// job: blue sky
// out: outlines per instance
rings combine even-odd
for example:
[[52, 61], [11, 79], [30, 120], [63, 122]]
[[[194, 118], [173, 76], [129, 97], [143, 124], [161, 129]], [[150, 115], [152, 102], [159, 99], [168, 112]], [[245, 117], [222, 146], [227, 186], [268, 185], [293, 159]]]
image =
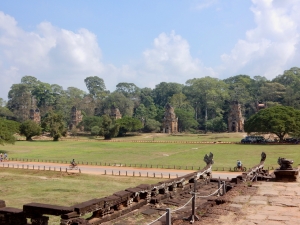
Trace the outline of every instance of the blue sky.
[[108, 89], [112, 91], [119, 82], [131, 82], [140, 87], [153, 87], [162, 81], [184, 83], [189, 79], [210, 76], [222, 79], [239, 74], [246, 74], [252, 76], [261, 75], [271, 79], [294, 66], [300, 67], [300, 15], [300, 2], [296, 0], [225, 0], [191, 0], [181, 1], [177, 0], [151, 1], [138, 0], [118, 1], [56, 1], [30, 1], [2, 0], [0, 4], [0, 97], [5, 99], [12, 84], [19, 83], [23, 75], [31, 75], [44, 82], [61, 85], [66, 88], [71, 86], [86, 90], [84, 79], [89, 76], [98, 76], [103, 78]]

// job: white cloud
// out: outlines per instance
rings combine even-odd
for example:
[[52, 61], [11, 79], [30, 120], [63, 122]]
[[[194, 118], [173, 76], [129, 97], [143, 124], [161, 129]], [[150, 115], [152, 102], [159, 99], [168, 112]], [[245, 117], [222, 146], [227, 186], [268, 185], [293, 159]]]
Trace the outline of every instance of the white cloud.
[[263, 75], [270, 79], [273, 78], [287, 69], [294, 66], [299, 66], [299, 62], [300, 50], [299, 46], [300, 40], [300, 29], [299, 25], [300, 19], [299, 14], [300, 2], [295, 0], [288, 0], [284, 1], [278, 0], [252, 0], [253, 6], [251, 9], [254, 15], [254, 18], [257, 25], [255, 28], [246, 32], [246, 36], [244, 40], [239, 40], [230, 53], [221, 55], [223, 63], [220, 70], [224, 76], [232, 76], [240, 73], [252, 75]]
[[[27, 32], [22, 29], [14, 18], [0, 11], [0, 76], [1, 80], [0, 97], [5, 98], [12, 84], [20, 82], [21, 77], [28, 75], [33, 76], [44, 82], [60, 84], [65, 88], [72, 86], [85, 89], [84, 79], [89, 76], [98, 76], [103, 78], [108, 89], [113, 90], [119, 82], [132, 82], [141, 87], [153, 87], [162, 81], [184, 83], [189, 79], [197, 77], [211, 76], [215, 77], [221, 73], [222, 78], [238, 74], [261, 75], [272, 78], [293, 66], [299, 66], [300, 50], [300, 18], [299, 14], [300, 4], [299, 0], [252, 0], [253, 5], [252, 10], [256, 24], [255, 28], [245, 32], [245, 38], [239, 40], [230, 52], [221, 56], [222, 64], [217, 68], [207, 68], [199, 59], [192, 56], [190, 50], [190, 46], [187, 40], [173, 31], [169, 33], [161, 33], [154, 39], [151, 47], [143, 51], [140, 59], [118, 67], [112, 64], [104, 64], [100, 46], [98, 44], [96, 35], [86, 29], [80, 29], [76, 32], [56, 27], [48, 22], [40, 23], [33, 31]], [[199, 8], [212, 5], [216, 1], [197, 1]]]
[[28, 32], [21, 29], [13, 17], [0, 12], [0, 53], [0, 75], [2, 83], [1, 85], [0, 96], [6, 99], [7, 94], [11, 85], [15, 83], [20, 83], [21, 78], [26, 75], [31, 75], [44, 82], [61, 85], [65, 88], [72, 86], [86, 90], [84, 80], [87, 76], [98, 76], [103, 78], [108, 89], [114, 90], [116, 85], [120, 82], [132, 82], [141, 87], [149, 86], [153, 87], [161, 81], [183, 83], [188, 79], [203, 76], [214, 76], [213, 70], [202, 65], [199, 59], [196, 59], [191, 56], [188, 42], [179, 35], [176, 35], [174, 31], [169, 34], [161, 33], [158, 37], [154, 39], [153, 47], [144, 51], [141, 60], [136, 63], [132, 63], [118, 67], [112, 64], [104, 64], [102, 61], [102, 55], [100, 47], [98, 45], [96, 35], [85, 29], [81, 29], [76, 32], [59, 28], [54, 26], [48, 22], [44, 22], [39, 24], [34, 31]]
[[144, 60], [142, 68], [143, 68], [143, 78], [148, 79], [156, 84], [163, 81], [185, 83], [186, 80], [196, 77], [211, 76], [215, 76], [215, 74], [211, 68], [207, 68], [203, 66], [200, 60], [191, 56], [190, 51], [190, 47], [187, 41], [180, 36], [181, 35], [176, 35], [173, 30], [170, 34], [162, 33], [156, 38], [154, 40], [153, 44], [153, 48], [148, 49], [143, 52]]
[[83, 80], [88, 76], [93, 76], [100, 75], [105, 70], [101, 60], [101, 50], [98, 45], [96, 36], [92, 33], [85, 29], [81, 29], [77, 32], [62, 29], [55, 27], [49, 23], [45, 22], [38, 25], [36, 30], [31, 32], [26, 32], [20, 28], [14, 18], [0, 11], [0, 51], [2, 54], [0, 55], [1, 89], [1, 97], [6, 98], [10, 86], [14, 83], [19, 83], [21, 78], [26, 75], [31, 75], [36, 77], [42, 81], [62, 85], [66, 88], [70, 86], [76, 86], [80, 88], [85, 88]]
[[217, 0], [196, 0], [193, 4], [193, 9], [199, 10], [203, 10], [203, 9], [211, 7], [211, 6], [216, 4], [219, 1]]

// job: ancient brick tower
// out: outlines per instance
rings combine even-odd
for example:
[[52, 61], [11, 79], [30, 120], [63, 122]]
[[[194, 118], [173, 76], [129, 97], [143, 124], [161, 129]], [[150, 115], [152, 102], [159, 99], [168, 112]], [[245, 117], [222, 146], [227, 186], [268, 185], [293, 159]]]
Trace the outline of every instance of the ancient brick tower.
[[77, 110], [77, 109], [74, 105], [71, 110], [71, 122], [69, 126], [70, 131], [73, 127], [77, 128], [75, 127], [82, 121], [82, 117], [83, 118], [80, 110]]
[[256, 102], [255, 106], [256, 108], [257, 113], [259, 110], [264, 109], [267, 107], [266, 103]]
[[165, 107], [165, 112], [163, 122], [163, 133], [177, 133], [178, 131], [178, 118], [176, 118], [176, 116], [174, 112], [174, 109], [168, 102]]
[[119, 109], [114, 106], [112, 106], [111, 109], [110, 117], [114, 119], [121, 119], [122, 118], [122, 114], [120, 113]]
[[40, 124], [41, 122], [40, 110], [37, 108], [35, 109], [30, 109], [29, 117], [31, 121], [32, 120], [37, 123]]
[[228, 118], [228, 131], [231, 132], [244, 132], [244, 119], [242, 115], [241, 106], [238, 102], [234, 101], [236, 102], [232, 102], [230, 106], [230, 112]]

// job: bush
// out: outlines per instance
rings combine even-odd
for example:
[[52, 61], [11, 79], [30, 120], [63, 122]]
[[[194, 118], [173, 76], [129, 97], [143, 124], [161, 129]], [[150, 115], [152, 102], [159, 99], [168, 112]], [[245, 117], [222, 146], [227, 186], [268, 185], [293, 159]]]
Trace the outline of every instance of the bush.
[[98, 126], [93, 126], [91, 129], [91, 135], [96, 136], [98, 136], [100, 131], [100, 127]]
[[159, 132], [160, 130], [161, 123], [153, 119], [147, 119], [145, 123], [145, 125], [143, 131], [146, 132]]
[[38, 135], [40, 135], [42, 131], [42, 129], [39, 124], [31, 120], [27, 120], [21, 124], [20, 127], [20, 134], [25, 136], [27, 141], [32, 141], [32, 137]]

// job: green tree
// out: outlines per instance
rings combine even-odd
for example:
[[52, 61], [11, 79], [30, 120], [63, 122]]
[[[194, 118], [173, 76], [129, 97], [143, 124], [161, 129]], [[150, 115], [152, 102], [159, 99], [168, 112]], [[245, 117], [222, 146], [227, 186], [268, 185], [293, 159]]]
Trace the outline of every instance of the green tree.
[[153, 119], [148, 119], [145, 121], [145, 125], [143, 129], [144, 132], [159, 132], [160, 130], [161, 123]]
[[32, 107], [37, 107], [40, 109], [41, 113], [42, 116], [46, 114], [48, 111], [52, 109], [53, 105], [55, 102], [55, 96], [52, 91], [52, 88], [50, 84], [38, 81], [31, 91], [32, 96], [34, 96], [34, 101], [32, 105]]
[[147, 107], [146, 108], [144, 104], [140, 104], [135, 110], [135, 117], [139, 118], [140, 119], [154, 119], [157, 115], [157, 109], [153, 102], [152, 104], [151, 104]]
[[100, 127], [98, 126], [93, 126], [91, 129], [91, 135], [98, 136], [100, 131]]
[[28, 76], [25, 76], [21, 78], [21, 82], [22, 84], [26, 84], [30, 89], [31, 90], [32, 90], [37, 86], [40, 81], [36, 78], [32, 76], [26, 75]]
[[181, 93], [182, 91], [183, 85], [178, 83], [174, 83], [170, 82], [171, 83], [164, 82], [159, 83], [161, 84], [156, 85], [155, 89], [153, 91], [153, 96], [154, 102], [155, 104], [160, 106], [163, 107], [168, 103], [170, 98], [175, 94]]
[[135, 117], [139, 118], [140, 119], [144, 119], [148, 117], [148, 113], [147, 108], [143, 105], [145, 104], [141, 104], [136, 108], [135, 113]]
[[112, 107], [113, 106], [119, 109], [122, 116], [130, 116], [130, 118], [133, 114], [134, 104], [132, 100], [125, 97], [122, 93], [114, 92], [113, 92], [106, 98], [103, 101], [102, 108], [103, 106], [103, 113], [105, 114], [109, 114]]
[[7, 118], [13, 118], [14, 116], [14, 115], [5, 105], [5, 100], [4, 102], [2, 98], [0, 98], [0, 117]]
[[1, 118], [0, 119], [0, 143], [1, 145], [8, 144], [14, 144], [16, 139], [15, 140], [14, 134], [19, 132], [19, 128], [20, 124], [17, 122]]
[[117, 120], [116, 123], [119, 124], [119, 132], [118, 136], [122, 136], [126, 134], [128, 132], [136, 131], [141, 129], [143, 127], [142, 123], [139, 119], [126, 116], [122, 118]]
[[104, 115], [102, 118], [102, 122], [99, 133], [100, 136], [104, 136], [104, 138], [105, 140], [109, 140], [117, 135], [119, 131], [119, 124], [116, 124], [108, 115]]
[[184, 89], [184, 93], [188, 98], [189, 102], [196, 104], [196, 114], [203, 122], [203, 127], [206, 131], [206, 121], [213, 118], [217, 117], [217, 112], [224, 106], [224, 102], [229, 99], [228, 89], [228, 85], [224, 82], [216, 78], [206, 77], [202, 78], [195, 78], [187, 81]]
[[60, 137], [65, 136], [67, 132], [66, 126], [62, 114], [51, 112], [49, 112], [44, 119], [42, 123], [42, 128], [46, 131], [50, 132], [50, 136], [53, 137], [53, 141], [58, 141]]
[[187, 97], [182, 93], [176, 93], [178, 94], [174, 94], [170, 99], [170, 102], [173, 107], [176, 108], [180, 108], [188, 104], [189, 104], [187, 100]]
[[109, 94], [109, 91], [106, 90], [106, 87], [103, 79], [99, 77], [95, 76], [89, 76], [91, 77], [87, 77], [84, 81], [89, 92], [94, 98], [103, 98]]
[[214, 118], [207, 121], [207, 129], [211, 131], [218, 132], [222, 132], [226, 131], [227, 127], [227, 125], [224, 121], [223, 117], [220, 115]]
[[137, 98], [139, 96], [140, 92], [140, 88], [139, 88], [133, 83], [129, 83], [123, 82], [116, 85], [116, 92], [117, 92], [121, 93], [128, 98], [132, 98], [130, 99]]
[[83, 126], [85, 131], [91, 131], [92, 127], [97, 126], [99, 126], [102, 122], [102, 117], [96, 116], [84, 116], [82, 121], [80, 122], [79, 126]]
[[14, 113], [18, 120], [22, 122], [28, 119], [29, 119], [29, 112], [32, 106], [32, 98], [31, 91], [28, 85], [26, 84], [13, 84], [8, 94], [8, 101], [7, 105], [8, 109]]
[[26, 137], [26, 141], [32, 141], [32, 137], [35, 136], [40, 135], [42, 131], [42, 129], [39, 124], [31, 120], [25, 120], [20, 126], [20, 134], [25, 136]]
[[195, 120], [194, 115], [194, 110], [192, 107], [189, 107], [185, 108], [175, 108], [175, 113], [178, 118], [178, 127], [180, 132], [183, 131], [187, 131], [191, 129], [197, 129], [198, 125], [198, 122]]
[[299, 88], [300, 84], [300, 68], [296, 67], [294, 67], [289, 70], [284, 71], [284, 75], [279, 75], [275, 78], [274, 78], [272, 82], [276, 82], [281, 84], [285, 86], [286, 90], [286, 91], [283, 97], [283, 101], [281, 103], [285, 105], [294, 107], [295, 108], [300, 109], [300, 92]]
[[250, 117], [245, 123], [245, 131], [249, 133], [251, 132], [272, 133], [278, 136], [278, 137], [282, 142], [285, 135], [288, 134], [295, 133], [299, 132], [300, 128], [300, 111], [295, 109], [291, 107], [281, 106], [273, 106], [275, 107], [268, 108], [261, 110], [256, 114]]
[[277, 102], [282, 102], [283, 98], [285, 94], [286, 89], [285, 86], [279, 83], [275, 82], [267, 82], [269, 83], [265, 83], [264, 86], [261, 87], [261, 91], [260, 89], [262, 99], [264, 99], [264, 101]]

